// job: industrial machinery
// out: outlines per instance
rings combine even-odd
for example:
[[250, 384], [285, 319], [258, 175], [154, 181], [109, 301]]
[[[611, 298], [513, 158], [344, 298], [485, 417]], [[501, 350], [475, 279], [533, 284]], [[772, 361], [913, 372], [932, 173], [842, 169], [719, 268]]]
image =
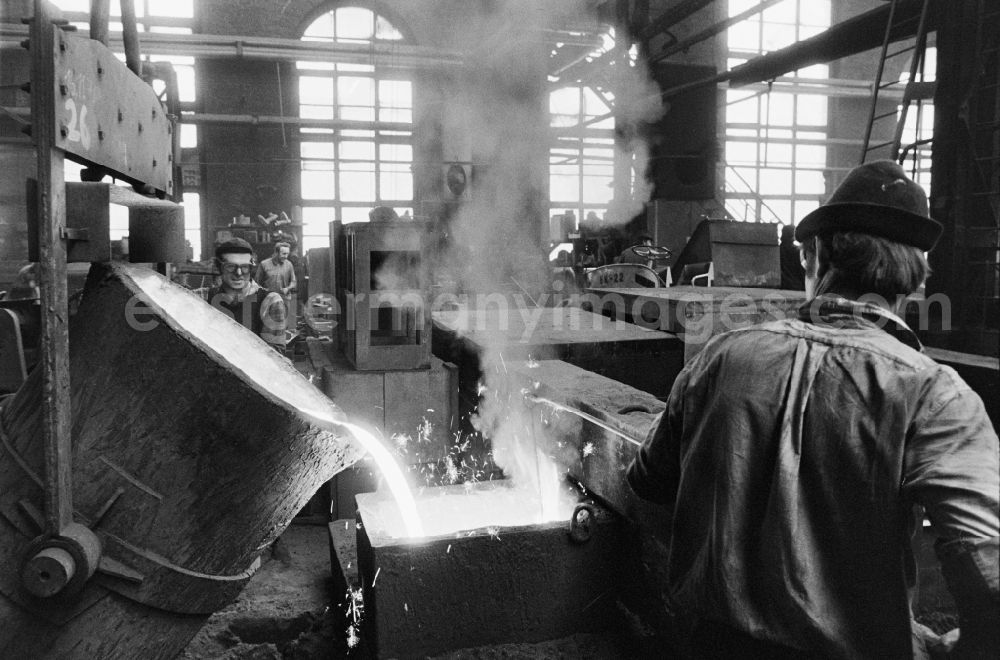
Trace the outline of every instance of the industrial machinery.
[[[174, 657], [211, 613], [231, 601], [254, 572], [260, 552], [277, 537], [320, 484], [364, 454], [339, 410], [257, 337], [150, 268], [112, 262], [108, 226], [108, 203], [128, 205], [132, 260], [156, 264], [183, 260], [183, 212], [169, 197], [173, 192], [175, 128], [165, 106], [140, 75], [134, 17], [123, 13], [127, 67], [101, 41], [75, 36], [46, 0], [36, 0], [26, 47], [30, 54], [31, 132], [37, 157], [37, 177], [27, 180], [30, 248], [40, 267], [39, 365], [0, 410], [0, 657]], [[78, 311], [70, 317], [67, 294], [67, 261], [93, 263]], [[88, 182], [64, 184], [64, 157], [86, 164]], [[92, 35], [107, 35], [107, 2], [101, 15], [92, 16]], [[131, 189], [99, 181], [106, 173], [131, 185]]]

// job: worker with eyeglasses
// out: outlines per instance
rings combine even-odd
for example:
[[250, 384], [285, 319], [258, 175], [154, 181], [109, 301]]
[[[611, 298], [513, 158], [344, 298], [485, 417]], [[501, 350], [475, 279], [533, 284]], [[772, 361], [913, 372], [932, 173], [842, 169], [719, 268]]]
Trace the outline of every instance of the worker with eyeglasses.
[[285, 328], [287, 313], [284, 300], [279, 292], [267, 290], [253, 279], [257, 267], [251, 245], [243, 239], [233, 238], [218, 245], [215, 251], [214, 263], [219, 276], [219, 284], [199, 291], [209, 304], [256, 334], [277, 350], [283, 350], [286, 342]]

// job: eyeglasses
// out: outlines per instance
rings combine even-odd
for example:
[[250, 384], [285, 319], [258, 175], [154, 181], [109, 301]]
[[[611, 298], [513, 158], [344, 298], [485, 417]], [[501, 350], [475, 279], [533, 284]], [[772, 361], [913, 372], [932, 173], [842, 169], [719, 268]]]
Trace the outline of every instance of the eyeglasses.
[[222, 270], [228, 274], [250, 274], [255, 266], [253, 263], [245, 264], [223, 263], [222, 266]]

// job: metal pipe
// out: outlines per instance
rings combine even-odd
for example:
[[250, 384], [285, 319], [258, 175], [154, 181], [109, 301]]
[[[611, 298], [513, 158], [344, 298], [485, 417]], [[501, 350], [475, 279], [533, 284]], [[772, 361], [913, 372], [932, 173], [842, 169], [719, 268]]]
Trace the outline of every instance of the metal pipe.
[[122, 35], [126, 59], [126, 63], [129, 69], [138, 76], [141, 76], [141, 65], [137, 23], [134, 4], [132, 0], [121, 0], [121, 20], [123, 28]]
[[[233, 57], [287, 61], [317, 61], [331, 63], [370, 64], [390, 68], [427, 68], [437, 66], [464, 66], [464, 56], [457, 52], [445, 52], [420, 46], [376, 42], [372, 44], [343, 44], [272, 38], [247, 38], [224, 35], [144, 33], [142, 43], [146, 53], [154, 55], [198, 57]], [[0, 48], [21, 48], [20, 43], [27, 35], [27, 27], [11, 24], [0, 24]], [[121, 33], [111, 33], [108, 46], [114, 50], [122, 50], [124, 45]]]
[[290, 124], [306, 128], [331, 128], [341, 130], [369, 130], [414, 131], [414, 124], [397, 122], [396, 123], [334, 119], [313, 119], [297, 117], [288, 117], [268, 115], [231, 115], [204, 113], [193, 113], [183, 112], [181, 116], [181, 123], [208, 125], [277, 125]]
[[91, 0], [90, 19], [90, 38], [99, 42], [106, 46], [108, 45], [110, 6], [110, 0]]

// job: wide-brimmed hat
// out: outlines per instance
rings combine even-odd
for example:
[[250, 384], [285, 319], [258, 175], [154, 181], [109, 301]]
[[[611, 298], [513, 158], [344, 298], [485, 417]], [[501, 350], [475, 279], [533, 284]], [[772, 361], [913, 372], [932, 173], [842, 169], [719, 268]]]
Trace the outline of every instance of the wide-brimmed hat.
[[796, 227], [795, 239], [802, 242], [818, 234], [833, 231], [857, 231], [881, 237], [928, 251], [934, 247], [943, 230], [942, 225], [929, 217], [927, 197], [922, 188], [908, 177], [900, 165], [890, 160], [878, 160], [861, 165], [850, 171], [825, 204], [808, 214]]
[[219, 244], [215, 250], [215, 256], [221, 259], [223, 254], [234, 253], [242, 253], [253, 254], [253, 248], [246, 240], [239, 238], [231, 238]]

